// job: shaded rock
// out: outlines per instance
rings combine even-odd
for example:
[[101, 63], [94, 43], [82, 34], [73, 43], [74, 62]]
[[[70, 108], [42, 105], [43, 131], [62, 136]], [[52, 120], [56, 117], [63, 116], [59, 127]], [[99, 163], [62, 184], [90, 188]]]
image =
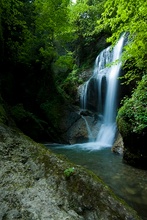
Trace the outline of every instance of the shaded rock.
[[82, 111], [82, 114], [79, 108], [80, 107], [72, 106], [70, 107], [69, 107], [65, 110], [64, 110], [62, 118], [60, 121], [59, 127], [60, 131], [60, 134], [65, 143], [71, 144], [87, 142], [88, 140], [88, 133], [87, 128], [83, 115], [90, 116], [88, 120], [89, 121], [93, 121], [93, 113], [87, 110], [88, 111]]
[[83, 118], [81, 118], [73, 124], [67, 131], [63, 136], [65, 140], [66, 139], [67, 140], [69, 144], [73, 144], [78, 143], [87, 142], [88, 140], [88, 134], [87, 129], [85, 124], [85, 120], [84, 122]]
[[84, 71], [83, 71], [79, 74], [79, 78], [83, 80], [82, 81], [86, 82], [92, 75], [93, 73], [93, 68], [89, 69], [88, 69]]
[[63, 133], [67, 131], [72, 125], [78, 121], [81, 117], [79, 113], [79, 108], [74, 107], [76, 106], [73, 106], [65, 108], [61, 114], [62, 114], [62, 115], [59, 125], [60, 132]]
[[[90, 140], [94, 140], [96, 139], [99, 127], [97, 123], [98, 123], [98, 119], [95, 114], [87, 110], [84, 111], [74, 112], [66, 112], [66, 113], [62, 119], [64, 122], [62, 123], [61, 121], [61, 125], [60, 130], [63, 125], [63, 128], [62, 130], [65, 132], [61, 134], [62, 138], [69, 144], [82, 143], [86, 142]], [[66, 121], [66, 125], [70, 125], [71, 126], [64, 126], [65, 121]], [[65, 129], [64, 129], [65, 127], [67, 128]], [[72, 120], [72, 124], [71, 122]]]
[[[79, 76], [79, 81], [83, 82], [84, 83], [85, 82], [92, 76], [93, 72], [93, 67], [92, 69], [88, 69], [84, 71], [80, 72], [78, 78]], [[78, 86], [77, 89], [74, 101], [74, 104], [80, 106], [81, 102], [81, 96], [83, 88], [83, 84], [82, 84]]]
[[80, 113], [80, 115], [87, 116], [91, 116], [92, 118], [93, 114], [93, 113], [88, 110], [81, 110]]
[[138, 168], [145, 169], [147, 169], [147, 147], [146, 149], [147, 143], [147, 130], [145, 130], [140, 134], [133, 133], [129, 134], [129, 138], [128, 136], [123, 138], [124, 142], [124, 146], [125, 146], [124, 150], [124, 154], [123, 156], [124, 162], [128, 163], [128, 164]]

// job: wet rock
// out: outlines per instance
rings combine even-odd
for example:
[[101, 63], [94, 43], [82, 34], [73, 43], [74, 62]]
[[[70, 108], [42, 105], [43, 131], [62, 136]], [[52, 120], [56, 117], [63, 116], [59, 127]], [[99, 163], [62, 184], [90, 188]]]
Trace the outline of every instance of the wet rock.
[[72, 125], [78, 121], [81, 117], [79, 113], [79, 109], [76, 109], [71, 107], [66, 109], [62, 112], [62, 116], [60, 121], [59, 128], [62, 133], [66, 132]]
[[88, 110], [81, 110], [80, 113], [80, 115], [86, 116], [90, 116], [93, 117], [93, 112], [91, 112]]
[[122, 155], [123, 155], [124, 151], [124, 146], [123, 139], [120, 133], [118, 133], [116, 140], [114, 143], [113, 147], [112, 148], [112, 152]]

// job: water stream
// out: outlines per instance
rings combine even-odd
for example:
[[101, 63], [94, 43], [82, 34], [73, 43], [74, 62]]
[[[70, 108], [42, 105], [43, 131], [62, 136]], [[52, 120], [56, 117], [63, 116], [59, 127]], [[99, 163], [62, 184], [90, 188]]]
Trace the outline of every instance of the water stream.
[[147, 220], [147, 171], [134, 168], [122, 162], [122, 156], [112, 153], [110, 148], [99, 148], [99, 150], [92, 150], [93, 146], [90, 147], [91, 143], [86, 144], [65, 145], [53, 144], [46, 144], [47, 147], [53, 151], [58, 154], [62, 154], [66, 155], [68, 159], [76, 164], [81, 165], [88, 169], [92, 170], [95, 174], [102, 178], [107, 185], [112, 189], [114, 193], [126, 201], [130, 206], [136, 210], [143, 220]]

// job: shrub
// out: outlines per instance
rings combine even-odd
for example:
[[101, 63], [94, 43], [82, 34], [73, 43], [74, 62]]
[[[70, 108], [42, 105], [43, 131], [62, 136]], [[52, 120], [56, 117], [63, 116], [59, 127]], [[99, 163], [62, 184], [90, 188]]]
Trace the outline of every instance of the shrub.
[[64, 172], [64, 174], [66, 177], [70, 177], [75, 171], [75, 168], [73, 167], [69, 167], [71, 168], [67, 168]]
[[118, 127], [122, 135], [125, 136], [130, 132], [136, 133], [140, 133], [143, 132], [144, 129], [147, 128], [147, 75], [144, 75], [138, 86], [133, 92], [131, 98], [125, 98], [123, 101], [123, 106], [119, 109], [117, 119]]

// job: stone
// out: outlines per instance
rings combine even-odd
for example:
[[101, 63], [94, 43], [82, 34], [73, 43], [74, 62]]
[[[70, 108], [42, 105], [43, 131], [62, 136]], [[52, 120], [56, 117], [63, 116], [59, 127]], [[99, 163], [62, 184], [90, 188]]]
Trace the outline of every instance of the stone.
[[[72, 220], [94, 220], [101, 219], [108, 220], [115, 219], [138, 220], [140, 219], [136, 212], [114, 195], [112, 191], [93, 173], [80, 166], [74, 164], [60, 156], [55, 155], [43, 145], [35, 142], [23, 134], [15, 130], [5, 126], [4, 129], [0, 129], [4, 138], [0, 140], [0, 147], [2, 154], [0, 154], [0, 165], [1, 169], [0, 176], [0, 220], [4, 219], [8, 220], [12, 219], [27, 220], [48, 220], [46, 219], [55, 220], [63, 220], [67, 219]], [[75, 173], [68, 180], [64, 175], [64, 171], [71, 166], [75, 168]], [[28, 158], [24, 164], [23, 158], [27, 156]], [[38, 176], [36, 179], [36, 173], [40, 172]]]
[[120, 133], [118, 133], [117, 137], [112, 147], [112, 152], [122, 155], [123, 155], [124, 151], [124, 146], [123, 139]]

